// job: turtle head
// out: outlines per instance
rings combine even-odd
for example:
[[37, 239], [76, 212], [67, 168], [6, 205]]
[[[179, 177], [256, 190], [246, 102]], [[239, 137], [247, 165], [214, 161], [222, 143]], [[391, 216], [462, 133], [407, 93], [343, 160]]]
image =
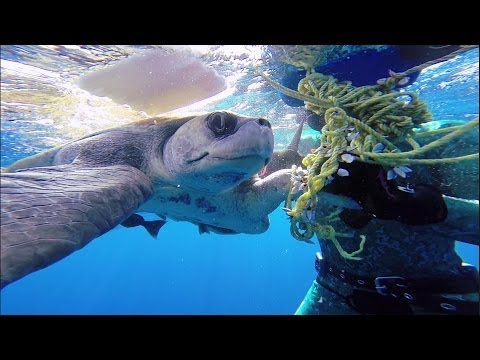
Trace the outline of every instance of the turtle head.
[[163, 160], [169, 175], [177, 185], [209, 193], [217, 193], [234, 187], [260, 171], [271, 159], [273, 152], [273, 135], [270, 123], [266, 119], [242, 116], [229, 112], [221, 111], [195, 117], [183, 124], [165, 143], [163, 149]]

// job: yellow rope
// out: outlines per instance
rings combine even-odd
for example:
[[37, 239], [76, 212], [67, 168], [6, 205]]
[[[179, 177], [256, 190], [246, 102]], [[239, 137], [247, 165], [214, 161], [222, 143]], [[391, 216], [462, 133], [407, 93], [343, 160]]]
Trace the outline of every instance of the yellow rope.
[[362, 156], [363, 155], [375, 160], [393, 159], [397, 159], [408, 158], [412, 156], [417, 156], [429, 151], [435, 148], [443, 145], [447, 143], [451, 140], [464, 134], [479, 125], [479, 118], [477, 117], [469, 122], [461, 126], [461, 127], [437, 140], [431, 142], [427, 144], [422, 147], [409, 151], [397, 153], [383, 153], [363, 152]]
[[418, 164], [446, 164], [457, 163], [461, 161], [472, 160], [480, 158], [477, 152], [476, 154], [471, 154], [462, 156], [445, 158], [435, 159], [406, 159], [404, 160], [400, 159], [389, 165], [395, 166], [399, 165]]
[[[318, 115], [323, 116], [330, 107], [339, 107], [347, 111], [350, 117], [360, 119], [363, 130], [376, 134], [377, 138], [392, 137], [392, 139], [402, 138], [409, 134], [413, 134], [413, 128], [418, 125], [431, 120], [431, 115], [423, 102], [419, 101], [417, 95], [412, 92], [398, 92], [385, 94], [381, 92], [382, 87], [378, 85], [360, 87], [356, 88], [348, 82], [340, 83], [332, 77], [313, 72], [299, 82], [297, 91], [287, 88], [271, 79], [261, 71], [256, 70], [262, 77], [275, 88], [289, 96], [305, 101], [305, 107]], [[406, 103], [397, 99], [401, 97], [407, 97], [411, 100]]]
[[354, 256], [359, 254], [363, 251], [366, 240], [366, 235], [360, 235], [361, 241], [359, 245], [359, 249], [348, 254], [342, 247], [338, 241], [336, 237], [352, 237], [351, 235], [338, 233], [335, 230], [331, 225], [322, 225], [316, 224], [313, 226], [316, 236], [317, 234], [318, 239], [323, 239], [332, 241], [337, 250], [342, 257], [346, 259], [353, 260], [361, 260], [361, 258]]
[[421, 138], [422, 137], [436, 135], [447, 132], [451, 132], [459, 129], [463, 127], [463, 125], [459, 125], [457, 126], [453, 126], [445, 128], [433, 130], [419, 132], [414, 134], [415, 139]]
[[256, 73], [263, 77], [263, 78], [275, 88], [285, 94], [291, 97], [301, 100], [306, 101], [317, 104], [318, 106], [329, 107], [333, 105], [331, 102], [324, 101], [311, 96], [303, 95], [296, 91], [286, 87], [280, 84], [273, 80], [264, 73], [258, 69], [255, 69]]
[[411, 145], [414, 150], [415, 150], [420, 148], [420, 145], [416, 142], [414, 138], [413, 139], [410, 135], [406, 137], [406, 141]]
[[345, 129], [349, 126], [345, 118], [345, 113], [342, 109], [336, 108], [329, 108], [325, 114], [326, 125], [322, 129], [321, 142], [330, 146], [332, 150], [331, 156], [327, 157], [319, 151], [316, 156], [307, 156], [302, 162], [309, 168], [308, 185], [308, 190], [297, 199], [295, 209], [288, 212], [288, 215], [297, 218], [302, 217], [305, 212], [307, 201], [313, 201], [312, 207], [316, 205], [316, 194], [324, 187], [326, 179], [338, 170], [338, 163], [342, 152], [346, 149], [347, 143], [345, 136]]
[[[307, 69], [307, 75], [298, 83], [298, 92], [282, 86], [257, 69], [257, 73], [276, 89], [291, 97], [304, 101], [306, 108], [325, 118], [325, 124], [321, 130], [320, 148], [302, 160], [308, 171], [307, 185], [303, 194], [295, 201], [295, 208], [291, 207], [293, 183], [292, 179], [286, 203], [287, 214], [291, 217], [291, 234], [298, 240], [309, 242], [315, 233], [319, 239], [331, 240], [342, 257], [352, 260], [360, 260], [355, 255], [359, 254], [363, 249], [366, 238], [363, 234], [359, 249], [351, 253], [345, 252], [336, 238], [337, 236], [352, 237], [348, 234], [336, 233], [332, 225], [321, 225], [318, 219], [312, 219], [312, 210], [317, 206], [317, 194], [325, 185], [328, 179], [338, 171], [342, 155], [348, 153], [357, 155], [360, 161], [392, 167], [411, 164], [425, 164], [448, 163], [478, 159], [479, 153], [440, 159], [411, 159], [445, 144], [478, 126], [479, 118], [475, 119], [466, 124], [449, 128], [416, 133], [413, 129], [431, 120], [431, 115], [424, 102], [420, 101], [415, 93], [391, 91], [401, 78], [435, 63], [447, 60], [473, 47], [464, 47], [459, 50], [442, 58], [418, 66], [400, 74], [394, 74], [384, 83], [371, 86], [353, 87], [350, 82], [338, 82], [335, 78], [314, 72], [313, 68]], [[422, 146], [414, 139], [430, 135], [434, 135], [448, 133], [441, 138]], [[406, 142], [413, 148], [409, 151], [401, 152], [396, 144]], [[333, 213], [323, 221], [335, 221], [338, 214]]]

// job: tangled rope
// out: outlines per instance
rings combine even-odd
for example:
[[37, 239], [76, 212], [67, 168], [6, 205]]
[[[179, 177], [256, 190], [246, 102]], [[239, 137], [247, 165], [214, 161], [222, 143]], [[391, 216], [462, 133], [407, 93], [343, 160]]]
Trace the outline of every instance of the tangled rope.
[[[348, 172], [339, 173], [339, 163], [343, 161], [348, 162], [355, 160], [376, 164], [391, 168], [388, 172], [389, 180], [398, 174], [403, 177], [411, 170], [404, 165], [415, 164], [452, 163], [479, 158], [479, 153], [456, 157], [437, 159], [413, 159], [445, 144], [478, 126], [480, 122], [477, 118], [463, 125], [418, 133], [413, 130], [426, 122], [431, 121], [432, 117], [425, 104], [415, 93], [407, 91], [402, 92], [394, 91], [394, 87], [410, 74], [423, 69], [430, 65], [444, 61], [472, 48], [465, 46], [455, 52], [434, 61], [423, 64], [399, 74], [390, 71], [390, 78], [381, 80], [375, 85], [358, 87], [352, 86], [351, 82], [338, 82], [334, 77], [316, 73], [311, 69], [307, 71], [307, 75], [298, 83], [298, 91], [291, 90], [274, 81], [261, 71], [256, 71], [272, 86], [287, 95], [305, 102], [305, 108], [325, 118], [325, 124], [321, 130], [320, 147], [304, 158], [302, 162], [307, 168], [307, 176], [302, 174], [303, 169], [294, 167], [292, 171], [292, 180], [285, 208], [291, 219], [291, 233], [296, 239], [309, 242], [315, 233], [318, 239], [324, 239], [332, 241], [342, 257], [352, 260], [360, 260], [356, 255], [362, 251], [366, 238], [362, 234], [359, 250], [349, 253], [344, 251], [336, 238], [337, 236], [352, 237], [348, 234], [336, 233], [332, 225], [321, 225], [314, 215], [314, 210], [317, 204], [317, 195], [336, 172], [339, 176], [348, 176]], [[443, 137], [422, 146], [414, 138], [445, 133]], [[292, 208], [292, 194], [294, 189], [303, 191]], [[399, 147], [402, 143], [413, 150], [401, 151]], [[297, 183], [303, 176], [307, 178], [302, 180], [305, 186], [299, 187]]]

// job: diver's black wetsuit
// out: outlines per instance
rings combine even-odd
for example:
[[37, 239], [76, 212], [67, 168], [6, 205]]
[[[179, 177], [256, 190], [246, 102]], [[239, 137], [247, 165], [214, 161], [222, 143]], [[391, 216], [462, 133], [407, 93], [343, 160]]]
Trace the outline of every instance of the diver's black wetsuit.
[[[478, 312], [478, 270], [462, 266], [462, 261], [455, 251], [455, 239], [478, 244], [479, 230], [478, 205], [456, 199], [444, 198], [436, 187], [426, 184], [399, 184], [395, 180], [387, 181], [386, 172], [381, 166], [354, 162], [350, 164], [341, 163], [341, 167], [347, 170], [350, 175], [346, 177], [335, 176], [335, 180], [321, 190], [351, 197], [362, 206], [362, 210], [344, 209], [339, 216], [341, 220], [331, 224], [337, 232], [353, 234], [353, 238], [337, 238], [347, 253], [357, 250], [361, 235], [367, 235], [367, 240], [360, 261], [348, 260], [341, 256], [330, 240], [320, 240], [320, 246], [323, 257], [317, 278], [299, 309], [297, 314], [417, 313], [445, 313]], [[366, 50], [335, 61], [315, 66], [315, 71], [333, 76], [340, 81], [349, 80], [354, 86], [373, 85], [378, 79], [387, 77], [389, 69], [399, 72], [458, 50], [460, 46], [446, 46], [411, 45], [389, 47], [386, 51]], [[281, 85], [297, 90], [298, 83], [305, 75], [305, 71], [288, 66]], [[307, 124], [319, 132], [325, 123], [323, 117], [307, 111]], [[432, 293], [446, 294], [454, 291], [464, 303], [448, 302], [448, 295], [429, 298]], [[316, 209], [316, 217], [328, 216], [333, 210], [320, 203]], [[284, 102], [291, 106], [304, 106], [303, 102], [279, 93]], [[395, 288], [395, 292], [384, 295], [380, 295], [383, 286]], [[418, 76], [419, 72], [410, 75], [409, 84], [415, 81]], [[388, 278], [379, 280], [375, 285], [375, 278]]]
[[[419, 313], [452, 313], [478, 311], [478, 272], [470, 267], [462, 266], [462, 261], [455, 251], [455, 239], [478, 244], [478, 205], [449, 198], [444, 198], [436, 188], [422, 184], [409, 186], [408, 191], [399, 190], [395, 180], [387, 180], [385, 171], [381, 166], [356, 162], [349, 164], [342, 163], [341, 167], [347, 169], [351, 175], [345, 177], [335, 176], [334, 181], [322, 190], [351, 197], [362, 206], [363, 210], [343, 210], [338, 221], [332, 224], [337, 232], [352, 234], [353, 238], [336, 238], [347, 252], [356, 251], [361, 235], [366, 235], [367, 239], [360, 261], [344, 259], [330, 240], [320, 240], [320, 246], [324, 264], [305, 301], [299, 309], [298, 314], [377, 314], [381, 313], [404, 314]], [[431, 297], [431, 293], [448, 294], [477, 293], [476, 303], [444, 301], [442, 297]], [[384, 281], [400, 293], [381, 295], [377, 291], [375, 279], [381, 277], [395, 277]], [[319, 204], [316, 210], [317, 220], [322, 223], [321, 218], [330, 214], [334, 209]], [[455, 307], [455, 311], [441, 308], [441, 304]], [[410, 283], [409, 287], [401, 288], [405, 281]], [[404, 279], [397, 287], [396, 278]], [[476, 295], [468, 295], [466, 299], [471, 299]]]

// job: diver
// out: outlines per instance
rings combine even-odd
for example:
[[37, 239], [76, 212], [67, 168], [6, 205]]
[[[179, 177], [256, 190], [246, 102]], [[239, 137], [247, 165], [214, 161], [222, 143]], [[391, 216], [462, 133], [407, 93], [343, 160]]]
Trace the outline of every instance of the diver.
[[336, 175], [334, 180], [321, 190], [336, 194], [346, 195], [361, 205], [362, 209], [341, 209], [329, 208], [319, 202], [314, 211], [315, 218], [321, 221], [333, 213], [338, 212], [338, 219], [334, 224], [336, 232], [350, 234], [350, 238], [338, 238], [346, 252], [354, 251], [358, 244], [355, 239], [365, 235], [367, 239], [359, 260], [344, 259], [330, 241], [319, 240], [321, 251], [316, 254], [315, 265], [318, 275], [296, 314], [479, 314], [479, 282], [478, 271], [474, 266], [463, 263], [455, 251], [455, 240], [478, 245], [478, 205], [472, 202], [444, 196], [434, 187], [427, 184], [409, 184], [403, 187], [395, 179], [387, 180], [387, 174], [382, 166], [357, 162], [340, 166], [350, 174], [344, 177]]
[[[321, 251], [316, 253], [315, 262], [317, 277], [295, 314], [434, 314], [479, 315], [479, 275], [476, 267], [464, 263], [455, 251], [455, 240], [477, 245], [479, 236], [478, 203], [444, 195], [437, 187], [420, 181], [414, 184], [403, 179], [410, 168], [398, 169], [401, 176], [392, 176], [380, 165], [354, 161], [341, 164], [342, 173], [335, 174], [321, 191], [349, 197], [358, 203], [362, 209], [346, 209], [320, 203], [309, 212], [315, 221], [334, 224], [336, 233], [343, 234], [338, 240], [345, 251], [352, 252], [358, 247], [358, 239], [366, 235], [366, 241], [362, 252], [355, 260], [342, 257], [333, 242], [325, 239], [318, 239]], [[458, 50], [458, 46], [423, 46], [392, 46], [383, 51], [368, 49], [328, 63], [315, 66], [315, 72], [332, 75], [340, 81], [350, 80], [354, 86], [373, 85], [392, 69], [399, 72]], [[281, 84], [295, 90], [299, 82], [305, 75], [305, 71], [289, 65]], [[320, 131], [325, 124], [324, 119], [305, 109], [305, 117], [300, 117], [302, 124], [305, 120], [312, 129]], [[283, 101], [290, 106], [303, 106], [304, 102], [279, 93]], [[411, 84], [419, 76], [418, 72], [409, 75], [409, 79], [398, 84], [397, 88]]]

